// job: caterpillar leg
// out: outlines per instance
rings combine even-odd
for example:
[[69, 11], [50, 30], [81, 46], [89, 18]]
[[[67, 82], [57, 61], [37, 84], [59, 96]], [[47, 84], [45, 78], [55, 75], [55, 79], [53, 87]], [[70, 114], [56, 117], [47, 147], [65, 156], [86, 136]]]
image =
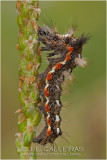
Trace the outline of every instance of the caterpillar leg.
[[47, 144], [47, 126], [45, 126], [45, 127], [37, 138], [33, 139], [34, 144], [35, 143], [38, 143], [43, 145]]
[[54, 52], [52, 53], [48, 53], [48, 57], [55, 56], [53, 55], [58, 55], [58, 53]]
[[47, 51], [50, 50], [46, 47], [43, 47], [42, 46], [41, 51]]
[[54, 48], [53, 47], [52, 45], [47, 45], [46, 47], [42, 47], [41, 50], [42, 51], [50, 51]]
[[46, 109], [42, 106], [38, 106], [38, 107], [40, 111], [40, 112], [44, 114], [45, 110]]

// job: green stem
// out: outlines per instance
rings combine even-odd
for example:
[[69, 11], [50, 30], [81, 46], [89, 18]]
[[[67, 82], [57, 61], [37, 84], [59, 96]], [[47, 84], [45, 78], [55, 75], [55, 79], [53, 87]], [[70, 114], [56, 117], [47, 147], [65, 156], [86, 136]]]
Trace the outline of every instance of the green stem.
[[38, 78], [38, 70], [40, 66], [41, 62], [40, 50], [39, 43], [37, 39], [37, 23], [40, 12], [40, 10], [38, 7], [39, 2], [37, 1], [27, 0], [25, 1], [17, 1], [16, 5], [17, 11], [17, 23], [19, 27], [18, 41], [17, 48], [19, 51], [21, 59], [20, 58], [19, 73], [19, 89], [21, 108], [16, 112], [20, 113], [18, 117], [18, 125], [19, 133], [17, 133], [17, 137], [16, 142], [17, 151], [20, 155], [21, 160], [22, 159], [28, 159], [32, 158], [34, 159], [36, 158], [36, 154], [35, 152], [31, 152], [31, 145], [32, 141], [35, 131], [35, 127], [37, 126], [41, 119], [41, 115], [38, 110], [37, 107], [40, 102], [39, 103], [38, 84], [37, 86]]

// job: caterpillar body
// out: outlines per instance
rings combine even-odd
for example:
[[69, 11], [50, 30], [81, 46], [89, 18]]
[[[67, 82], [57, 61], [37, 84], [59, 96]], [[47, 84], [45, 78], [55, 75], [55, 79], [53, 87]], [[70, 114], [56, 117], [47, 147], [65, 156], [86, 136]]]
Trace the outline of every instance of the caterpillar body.
[[81, 55], [83, 43], [84, 44], [85, 44], [89, 38], [88, 35], [86, 35], [82, 34], [79, 38], [75, 38], [74, 33], [62, 34], [56, 33], [55, 29], [51, 29], [48, 27], [42, 27], [44, 28], [39, 27], [38, 30], [38, 34], [39, 40], [46, 46], [41, 48], [42, 51], [54, 51], [50, 53], [48, 53], [48, 57], [49, 65], [44, 73], [40, 74], [39, 78], [39, 82], [38, 85], [40, 90], [40, 94], [42, 98], [42, 104], [43, 105], [39, 106], [40, 111], [42, 111], [44, 115], [45, 125], [44, 129], [42, 131], [39, 136], [34, 139], [33, 142], [36, 142], [40, 144], [44, 145], [48, 143], [53, 143], [55, 139], [61, 135], [62, 135], [62, 132], [60, 127], [61, 121], [60, 113], [62, 106], [62, 102], [61, 104], [60, 98], [62, 91], [62, 87], [61, 87], [65, 77], [65, 72], [71, 73], [74, 68], [78, 65], [85, 66], [86, 62], [82, 57], [82, 53]]

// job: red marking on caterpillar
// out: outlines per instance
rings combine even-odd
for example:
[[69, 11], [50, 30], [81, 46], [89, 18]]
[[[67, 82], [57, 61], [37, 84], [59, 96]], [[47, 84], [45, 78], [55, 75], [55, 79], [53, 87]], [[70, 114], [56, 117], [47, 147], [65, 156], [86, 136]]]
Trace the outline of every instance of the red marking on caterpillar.
[[50, 81], [52, 78], [52, 73], [50, 71], [47, 75], [46, 79], [48, 80], [46, 81]]
[[56, 70], [61, 68], [62, 63], [60, 62], [56, 64], [54, 68], [56, 69]]
[[48, 136], [52, 134], [50, 125], [47, 130], [47, 136]]
[[68, 51], [72, 52], [74, 49], [73, 47], [68, 47], [70, 46], [67, 47]]
[[51, 123], [50, 118], [49, 120], [49, 116], [47, 116], [47, 124], [50, 125]]
[[47, 88], [44, 89], [45, 97], [48, 97], [49, 96], [49, 92]]
[[[42, 47], [42, 51], [53, 51], [52, 53], [48, 53], [48, 57], [49, 65], [45, 71], [45, 72], [40, 75], [40, 85], [39, 85], [41, 100], [42, 98], [42, 103], [39, 107], [40, 111], [43, 112], [46, 126], [44, 128], [37, 138], [36, 137], [33, 141], [38, 143], [44, 145], [48, 143], [53, 143], [55, 139], [62, 135], [62, 132], [60, 128], [61, 119], [60, 116], [60, 112], [62, 105], [60, 98], [62, 91], [62, 90], [61, 86], [63, 82], [65, 77], [64, 72], [68, 72], [70, 74], [75, 67], [80, 64], [81, 64], [82, 58], [81, 51], [82, 53], [82, 48], [83, 44], [85, 44], [89, 38], [88, 36], [82, 35], [78, 38], [75, 38], [74, 33], [71, 32], [71, 33], [63, 35], [56, 32], [55, 29], [52, 29], [48, 27], [44, 28], [39, 27], [38, 31], [38, 35], [39, 39], [45, 46], [46, 47]], [[59, 57], [55, 58], [50, 58], [55, 55], [59, 55]], [[83, 62], [81, 66], [86, 63]]]
[[66, 56], [66, 59], [64, 60], [69, 61], [71, 59], [71, 55], [70, 57], [71, 52], [68, 52]]
[[49, 112], [50, 110], [50, 108], [48, 104], [46, 102], [45, 105], [46, 112]]

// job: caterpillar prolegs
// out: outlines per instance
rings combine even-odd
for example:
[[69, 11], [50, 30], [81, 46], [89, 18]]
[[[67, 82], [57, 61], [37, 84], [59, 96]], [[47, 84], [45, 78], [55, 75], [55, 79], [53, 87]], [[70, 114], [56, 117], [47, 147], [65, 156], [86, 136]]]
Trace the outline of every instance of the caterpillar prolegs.
[[45, 126], [44, 128], [38, 137], [33, 140], [33, 142], [36, 142], [40, 144], [44, 145], [48, 143], [53, 143], [54, 140], [61, 135], [62, 135], [62, 132], [60, 128], [61, 120], [60, 113], [62, 105], [60, 98], [62, 91], [62, 87], [61, 87], [65, 77], [65, 72], [71, 73], [74, 68], [79, 65], [83, 66], [87, 63], [86, 62], [82, 57], [82, 46], [86, 43], [90, 36], [82, 34], [79, 38], [75, 38], [74, 33], [69, 33], [64, 35], [62, 34], [57, 33], [54, 29], [50, 29], [49, 27], [42, 27], [44, 28], [39, 27], [38, 29], [38, 33], [39, 41], [40, 41], [46, 46], [41, 48], [42, 51], [53, 51], [50, 53], [48, 53], [48, 57], [49, 65], [44, 73], [40, 74], [39, 78], [39, 82], [38, 87], [39, 85], [40, 92], [39, 92], [42, 98], [42, 104], [39, 108], [43, 113], [44, 114]]

